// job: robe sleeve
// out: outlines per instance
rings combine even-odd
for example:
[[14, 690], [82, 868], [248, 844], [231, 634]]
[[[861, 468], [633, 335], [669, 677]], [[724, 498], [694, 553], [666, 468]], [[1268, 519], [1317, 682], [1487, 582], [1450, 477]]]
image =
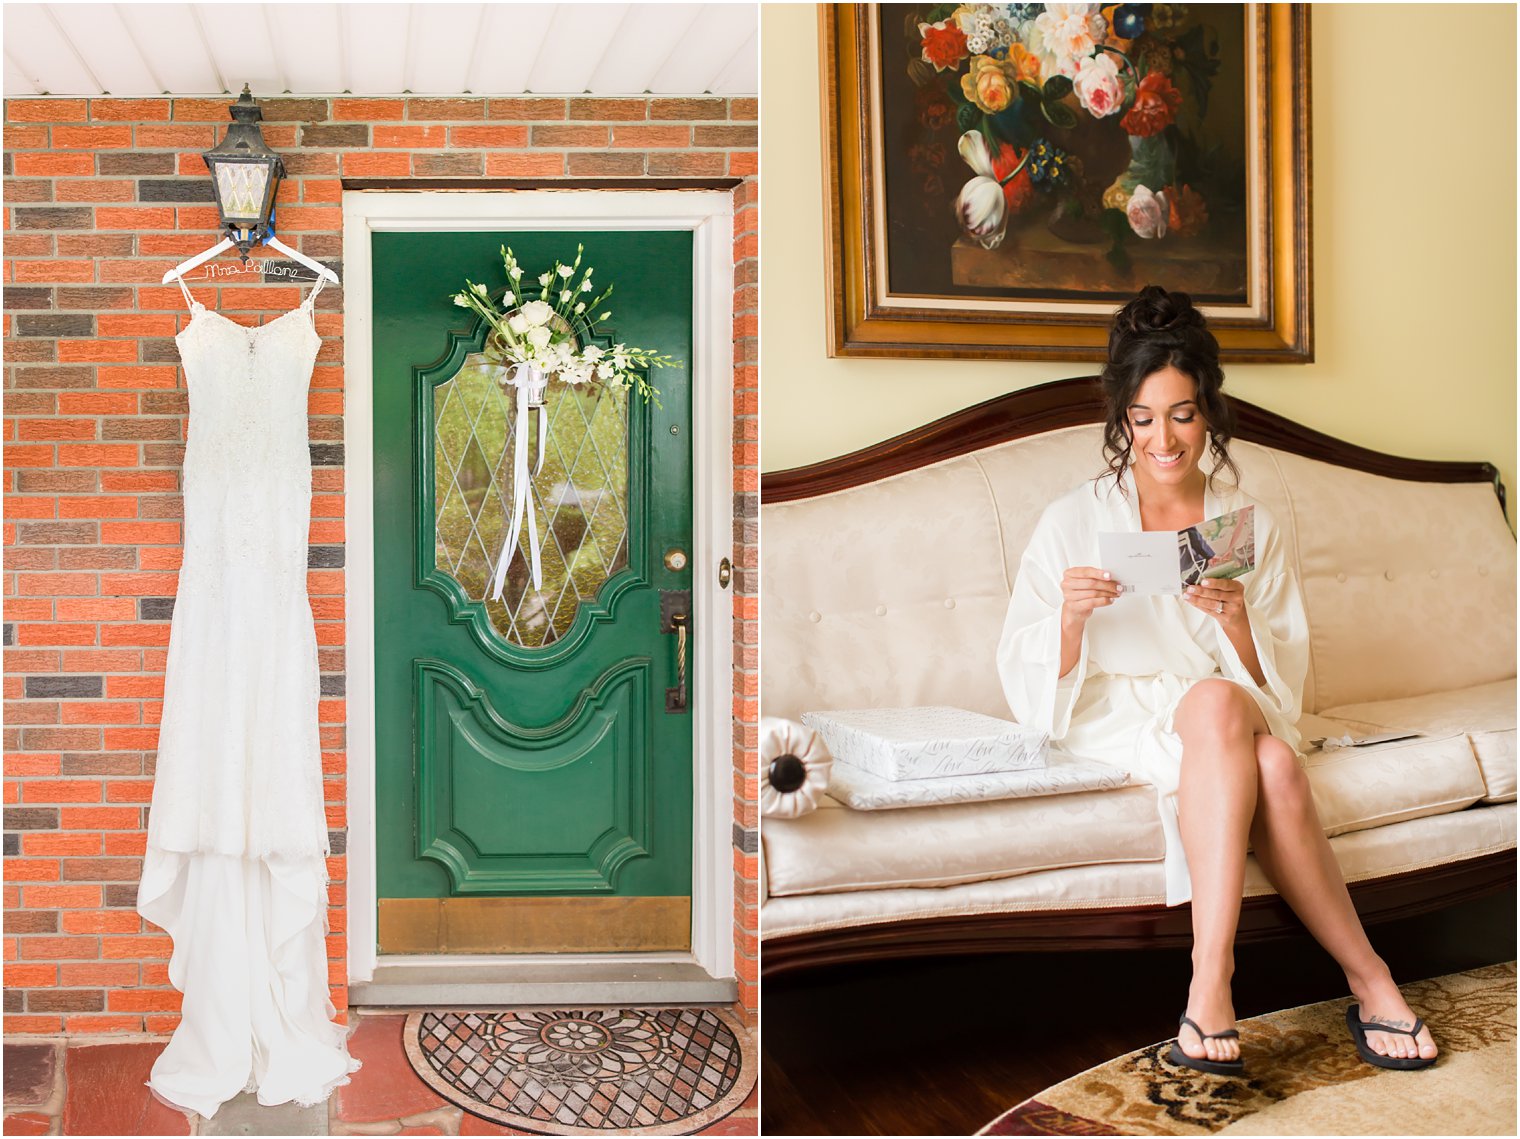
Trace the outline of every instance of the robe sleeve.
[[1054, 741], [1065, 736], [1087, 669], [1087, 637], [1083, 637], [1079, 658], [1066, 677], [1058, 677], [1060, 662], [1062, 594], [1059, 581], [1067, 568], [1058, 525], [1049, 509], [1042, 516], [1021, 559], [998, 648], [997, 663], [1003, 689], [1014, 718], [1020, 724], [1046, 733]]
[[1266, 684], [1258, 686], [1227, 636], [1219, 628], [1218, 639], [1223, 675], [1257, 694], [1269, 716], [1275, 711], [1278, 722], [1271, 724], [1274, 732], [1296, 749], [1299, 741], [1296, 725], [1302, 711], [1302, 695], [1308, 667], [1309, 633], [1306, 614], [1294, 569], [1288, 562], [1285, 544], [1276, 523], [1258, 503], [1256, 507], [1256, 528], [1259, 539], [1257, 567], [1242, 579], [1250, 629]]

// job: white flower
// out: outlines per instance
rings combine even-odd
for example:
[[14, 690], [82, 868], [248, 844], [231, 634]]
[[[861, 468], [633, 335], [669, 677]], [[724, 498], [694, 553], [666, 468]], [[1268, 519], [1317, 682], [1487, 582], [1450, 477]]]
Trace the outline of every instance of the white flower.
[[581, 291], [589, 291], [593, 288], [589, 275], [589, 269], [588, 271], [588, 275], [582, 282], [580, 287]]
[[1047, 77], [1058, 72], [1074, 79], [1082, 60], [1092, 55], [1093, 49], [1107, 37], [1107, 25], [1100, 12], [1101, 4], [1052, 4], [1046, 4], [1046, 10], [1031, 23], [1029, 49], [1040, 58], [1042, 74]]
[[483, 297], [488, 297], [489, 291], [484, 284], [475, 284], [473, 287], [476, 293]]
[[540, 325], [529, 329], [525, 335], [529, 343], [537, 352], [542, 350], [549, 344], [552, 334], [549, 329]]
[[979, 131], [966, 131], [958, 142], [958, 151], [976, 175], [963, 186], [955, 202], [956, 217], [963, 230], [985, 249], [999, 247], [1005, 235], [1007, 219], [1005, 194], [994, 173], [989, 149], [984, 135]]
[[547, 287], [551, 278], [551, 274], [547, 272], [540, 275], [537, 282], [543, 287]]
[[1123, 101], [1123, 91], [1119, 77], [1118, 64], [1110, 54], [1104, 53], [1096, 57], [1083, 59], [1073, 82], [1080, 104], [1096, 119], [1117, 113]]
[[567, 279], [573, 276], [574, 270], [571, 266], [559, 265], [557, 271], [561, 277]]
[[604, 353], [600, 347], [595, 345], [590, 345], [582, 350], [582, 356], [587, 360], [595, 362], [601, 359]]
[[597, 319], [599, 321], [604, 321], [610, 318], [611, 314], [610, 310], [605, 312], [601, 313]]
[[514, 264], [508, 272], [513, 281], [516, 281], [520, 279], [522, 275], [522, 270], [519, 265]]
[[470, 303], [464, 293], [460, 293], [453, 296], [453, 302], [457, 307], [470, 308]]
[[1163, 238], [1167, 232], [1168, 206], [1164, 192], [1154, 192], [1141, 184], [1135, 190], [1129, 201], [1126, 213], [1132, 229], [1141, 239]]
[[613, 346], [612, 355], [613, 366], [614, 370], [620, 372], [625, 370], [628, 366], [628, 357], [626, 345], [618, 343]]
[[553, 307], [539, 299], [523, 305], [521, 311], [528, 324], [535, 327], [547, 324], [553, 315]]
[[519, 336], [523, 335], [527, 330], [529, 326], [528, 322], [524, 316], [520, 313], [513, 313], [507, 320], [507, 324], [512, 333]]
[[584, 302], [580, 302], [575, 307], [574, 311], [577, 315], [582, 314], [585, 310], [586, 306]]
[[570, 290], [561, 290], [559, 297], [559, 301], [562, 303], [568, 302], [572, 295]]

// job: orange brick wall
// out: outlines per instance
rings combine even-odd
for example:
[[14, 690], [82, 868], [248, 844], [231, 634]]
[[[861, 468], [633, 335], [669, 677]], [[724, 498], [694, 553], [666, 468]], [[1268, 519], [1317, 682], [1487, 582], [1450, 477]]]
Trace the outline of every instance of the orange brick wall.
[[[225, 98], [7, 99], [4, 121], [4, 854], [5, 1032], [13, 1033], [169, 1032], [177, 1022], [180, 996], [168, 983], [169, 938], [135, 912], [182, 538], [180, 476], [187, 425], [187, 394], [173, 339], [188, 316], [179, 289], [157, 283], [168, 268], [214, 243], [217, 217], [201, 152], [215, 144], [228, 120]], [[735, 933], [744, 1006], [757, 1009], [757, 745], [758, 234], [755, 98], [300, 98], [262, 100], [265, 139], [287, 162], [277, 215], [282, 240], [341, 270], [341, 190], [352, 179], [630, 179], [735, 179], [735, 617], [734, 798]], [[319, 715], [332, 839], [329, 971], [334, 1004], [346, 1010], [344, 513], [342, 293], [329, 286], [318, 299], [317, 327], [324, 337], [309, 396], [313, 489], [308, 586], [316, 621], [322, 692]], [[249, 273], [192, 283], [198, 299], [245, 323], [296, 306], [306, 287], [274, 274]]]

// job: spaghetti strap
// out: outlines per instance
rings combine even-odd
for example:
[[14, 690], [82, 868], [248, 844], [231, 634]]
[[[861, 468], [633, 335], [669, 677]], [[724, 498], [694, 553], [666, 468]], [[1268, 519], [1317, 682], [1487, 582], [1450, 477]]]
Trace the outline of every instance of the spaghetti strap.
[[303, 303], [301, 307], [311, 310], [318, 295], [326, 282], [326, 277], [322, 276], [318, 276], [314, 286]]
[[187, 287], [182, 276], [176, 276], [175, 279], [179, 285], [188, 305], [192, 311], [198, 308], [205, 308], [198, 302], [196, 302]]

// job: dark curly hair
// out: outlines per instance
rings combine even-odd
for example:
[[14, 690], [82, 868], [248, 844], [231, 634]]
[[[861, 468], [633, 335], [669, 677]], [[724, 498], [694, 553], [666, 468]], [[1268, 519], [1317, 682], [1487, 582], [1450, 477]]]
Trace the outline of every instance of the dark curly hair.
[[1196, 381], [1196, 400], [1209, 431], [1209, 449], [1215, 460], [1215, 469], [1208, 477], [1212, 488], [1215, 474], [1226, 469], [1238, 485], [1239, 472], [1227, 449], [1235, 430], [1235, 414], [1222, 390], [1224, 376], [1218, 360], [1219, 347], [1204, 318], [1186, 293], [1149, 285], [1116, 313], [1110, 330], [1107, 360], [1099, 378], [1105, 403], [1104, 454], [1108, 468], [1100, 478], [1112, 473], [1117, 485], [1133, 451], [1127, 412], [1144, 380], [1170, 365]]

